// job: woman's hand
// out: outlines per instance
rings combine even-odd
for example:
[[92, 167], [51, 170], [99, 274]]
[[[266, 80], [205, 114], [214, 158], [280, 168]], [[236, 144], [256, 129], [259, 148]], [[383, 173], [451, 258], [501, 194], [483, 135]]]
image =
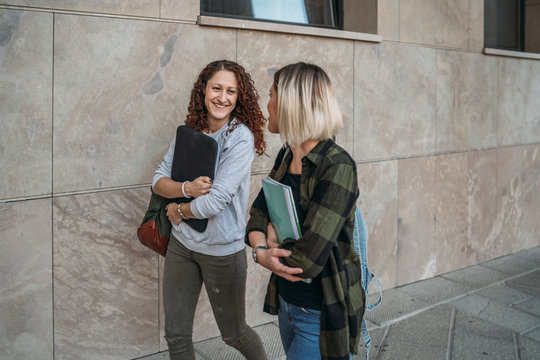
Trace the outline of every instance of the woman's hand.
[[273, 226], [269, 221], [267, 228], [267, 236], [266, 241], [267, 247], [271, 249], [274, 248], [278, 248], [279, 244], [278, 240], [277, 235]]
[[186, 195], [196, 198], [203, 195], [207, 194], [209, 192], [212, 185], [212, 180], [208, 177], [202, 176], [197, 178], [190, 182], [186, 183], [184, 187], [185, 189]]
[[296, 282], [304, 279], [297, 276], [294, 276], [303, 272], [302, 268], [295, 268], [287, 266], [281, 263], [280, 260], [281, 257], [287, 257], [291, 255], [291, 251], [277, 248], [265, 250], [260, 250], [257, 254], [257, 262], [277, 275], [288, 280], [292, 282]]
[[181, 223], [182, 222], [182, 218], [179, 213], [178, 210], [178, 204], [176, 203], [171, 203], [166, 206], [166, 215], [171, 222], [172, 224], [177, 225]]

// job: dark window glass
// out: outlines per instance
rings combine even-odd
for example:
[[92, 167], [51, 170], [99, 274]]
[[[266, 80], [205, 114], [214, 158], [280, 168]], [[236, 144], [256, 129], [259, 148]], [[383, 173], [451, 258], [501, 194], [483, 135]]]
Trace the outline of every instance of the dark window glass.
[[233, 1], [229, 0], [201, 0], [201, 15], [214, 16], [225, 16], [230, 17], [296, 24], [338, 29], [342, 29], [340, 17], [338, 0], [237, 0]]
[[485, 47], [502, 49], [520, 51], [524, 51], [524, 13], [525, 11], [524, 0], [485, 0], [484, 13], [484, 39]]

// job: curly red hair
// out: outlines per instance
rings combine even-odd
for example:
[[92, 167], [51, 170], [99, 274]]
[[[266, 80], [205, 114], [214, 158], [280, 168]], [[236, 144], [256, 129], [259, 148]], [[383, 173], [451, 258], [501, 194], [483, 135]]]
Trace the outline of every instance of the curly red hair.
[[235, 119], [237, 120], [228, 131], [227, 134], [231, 132], [240, 124], [247, 126], [254, 136], [254, 144], [257, 155], [261, 155], [265, 153], [266, 146], [263, 129], [266, 121], [258, 105], [259, 96], [250, 75], [246, 72], [244, 68], [235, 62], [224, 60], [219, 60], [209, 64], [202, 70], [194, 84], [191, 94], [187, 117], [185, 123], [188, 126], [198, 131], [202, 131], [208, 129], [208, 111], [204, 103], [205, 96], [204, 91], [208, 80], [218, 71], [223, 70], [234, 72], [238, 85], [238, 97], [236, 105], [230, 116], [229, 122]]

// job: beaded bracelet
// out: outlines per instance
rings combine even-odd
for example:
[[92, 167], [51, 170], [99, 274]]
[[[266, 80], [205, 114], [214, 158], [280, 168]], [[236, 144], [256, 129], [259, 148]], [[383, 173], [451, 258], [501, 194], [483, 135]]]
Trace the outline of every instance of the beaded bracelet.
[[182, 219], [185, 220], [187, 219], [183, 213], [182, 213], [180, 204], [178, 204], [177, 209], [178, 212]]

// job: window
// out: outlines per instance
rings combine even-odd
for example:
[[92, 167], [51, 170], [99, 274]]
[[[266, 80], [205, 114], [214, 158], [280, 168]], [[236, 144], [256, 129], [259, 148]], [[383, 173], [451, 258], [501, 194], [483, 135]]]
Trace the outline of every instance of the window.
[[363, 1], [353, 0], [227, 0], [201, 0], [201, 15], [208, 16], [225, 17], [292, 24], [369, 33], [377, 34], [377, 0], [367, 0]]
[[493, 48], [507, 50], [540, 53], [540, 0], [484, 0], [484, 42], [486, 48]]

